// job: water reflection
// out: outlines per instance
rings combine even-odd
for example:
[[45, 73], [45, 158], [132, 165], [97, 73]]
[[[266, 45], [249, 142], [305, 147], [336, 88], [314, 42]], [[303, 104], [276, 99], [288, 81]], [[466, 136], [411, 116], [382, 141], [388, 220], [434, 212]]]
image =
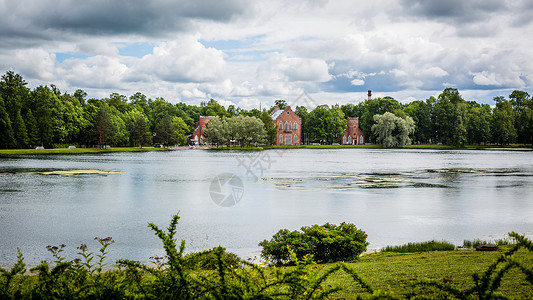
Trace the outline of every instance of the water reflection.
[[[258, 242], [269, 237], [281, 228], [295, 229], [317, 223], [339, 223], [343, 221], [353, 223], [368, 233], [371, 248], [414, 241], [443, 239], [460, 244], [463, 239], [503, 237], [509, 230], [529, 234], [533, 229], [533, 155], [529, 153], [513, 153], [485, 151], [434, 151], [355, 149], [334, 149], [328, 150], [290, 149], [282, 153], [265, 151], [274, 159], [258, 180], [238, 163], [239, 152], [177, 151], [171, 152], [25, 156], [0, 159], [0, 265], [11, 264], [15, 259], [17, 245], [23, 251], [27, 263], [34, 264], [47, 257], [46, 245], [67, 243], [67, 253], [83, 242], [95, 250], [98, 245], [90, 243], [95, 236], [112, 236], [116, 242], [111, 248], [110, 259], [127, 258], [146, 262], [151, 255], [163, 255], [160, 242], [147, 227], [149, 221], [165, 227], [173, 213], [180, 212], [179, 238], [187, 240], [189, 249], [198, 250], [220, 245], [240, 254], [256, 254]], [[222, 173], [233, 173], [243, 180], [243, 199], [234, 207], [219, 207], [211, 200], [209, 190], [212, 180]], [[106, 175], [85, 173], [68, 176], [45, 175], [44, 171], [99, 170], [119, 173]]]

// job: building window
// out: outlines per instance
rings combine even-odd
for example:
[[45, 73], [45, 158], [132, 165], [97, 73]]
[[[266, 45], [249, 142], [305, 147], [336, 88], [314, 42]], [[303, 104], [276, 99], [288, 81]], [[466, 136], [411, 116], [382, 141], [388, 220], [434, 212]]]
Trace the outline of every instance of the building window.
[[343, 136], [343, 144], [346, 144], [346, 136]]
[[294, 122], [294, 130], [297, 130], [297, 122]]
[[363, 141], [363, 136], [360, 136], [360, 143], [358, 144], [365, 144], [363, 143], [364, 139]]
[[298, 141], [297, 135], [295, 133], [294, 138], [294, 143], [295, 145]]
[[288, 129], [291, 130], [292, 130], [292, 124], [290, 121], [288, 124]]
[[279, 125], [279, 129], [280, 131], [283, 130], [283, 122], [280, 122]]
[[288, 122], [285, 122], [285, 130], [289, 130], [288, 126]]
[[283, 137], [281, 134], [279, 137], [279, 143], [280, 145], [283, 144]]
[[351, 136], [348, 136], [348, 144], [352, 144], [352, 140]]

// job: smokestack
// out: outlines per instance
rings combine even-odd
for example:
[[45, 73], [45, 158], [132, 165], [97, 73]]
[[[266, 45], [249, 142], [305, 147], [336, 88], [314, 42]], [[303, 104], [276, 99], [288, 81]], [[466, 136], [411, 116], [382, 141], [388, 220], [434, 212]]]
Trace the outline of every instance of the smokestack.
[[372, 95], [372, 91], [370, 90], [368, 90], [368, 100], [371, 100]]

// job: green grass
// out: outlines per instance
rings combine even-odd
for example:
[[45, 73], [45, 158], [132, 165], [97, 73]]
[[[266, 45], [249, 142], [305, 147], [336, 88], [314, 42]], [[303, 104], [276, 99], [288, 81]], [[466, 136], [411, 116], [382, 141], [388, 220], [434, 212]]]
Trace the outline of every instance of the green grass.
[[6, 149], [0, 150], [0, 155], [28, 155], [51, 154], [70, 154], [93, 153], [100, 153], [123, 152], [134, 152], [157, 151], [166, 151], [166, 148], [160, 148], [146, 147], [142, 148], [124, 147], [118, 147], [100, 150], [102, 149], [90, 148], [82, 148], [68, 149], [64, 148], [48, 149], [43, 149], [39, 150], [33, 149]]
[[[403, 254], [386, 252], [375, 253], [362, 256], [357, 262], [348, 264], [362, 277], [377, 290], [389, 290], [398, 295], [406, 296], [412, 291], [411, 282], [425, 278], [450, 283], [454, 286], [463, 289], [470, 288], [473, 284], [472, 273], [482, 273], [487, 270], [488, 266], [501, 255], [506, 248], [500, 251], [489, 252], [472, 250], [448, 251]], [[527, 282], [523, 273], [515, 268], [504, 276], [502, 285], [498, 290], [511, 299], [530, 299], [533, 294], [533, 286]], [[354, 294], [362, 293], [361, 288], [351, 283], [349, 276], [344, 273], [337, 273], [328, 279], [327, 284], [342, 286], [344, 289], [334, 295], [333, 299], [352, 299]], [[515, 253], [515, 258], [523, 261], [531, 267], [533, 263], [533, 254], [523, 249]], [[318, 265], [314, 267], [326, 269], [330, 265]], [[414, 288], [414, 293], [423, 293], [421, 289]]]
[[441, 251], [449, 251], [455, 249], [455, 245], [446, 241], [437, 241], [433, 240], [431, 241], [410, 243], [398, 246], [387, 246], [380, 251], [383, 252], [387, 252], [408, 253], [420, 252]]

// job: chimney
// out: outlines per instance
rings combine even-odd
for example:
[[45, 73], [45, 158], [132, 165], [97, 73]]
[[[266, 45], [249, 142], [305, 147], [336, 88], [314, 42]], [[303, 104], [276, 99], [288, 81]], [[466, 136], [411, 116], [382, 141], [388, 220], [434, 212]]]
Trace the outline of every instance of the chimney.
[[371, 100], [372, 95], [372, 91], [370, 90], [368, 90], [368, 100]]

